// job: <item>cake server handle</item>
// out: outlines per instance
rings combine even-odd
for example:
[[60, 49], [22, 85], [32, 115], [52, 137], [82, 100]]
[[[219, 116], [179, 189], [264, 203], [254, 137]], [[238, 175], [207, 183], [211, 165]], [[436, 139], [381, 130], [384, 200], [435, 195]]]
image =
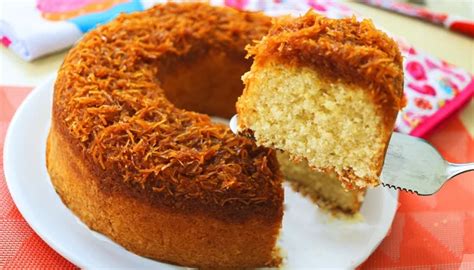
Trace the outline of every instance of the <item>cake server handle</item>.
[[448, 180], [460, 174], [471, 171], [474, 171], [474, 163], [453, 163], [447, 162], [447, 167], [446, 172], [447, 180]]

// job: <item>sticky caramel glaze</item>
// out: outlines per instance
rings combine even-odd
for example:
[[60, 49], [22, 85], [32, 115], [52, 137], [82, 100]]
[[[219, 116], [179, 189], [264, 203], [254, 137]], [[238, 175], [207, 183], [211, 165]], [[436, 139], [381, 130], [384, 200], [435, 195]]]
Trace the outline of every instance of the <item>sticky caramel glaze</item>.
[[133, 252], [160, 260], [194, 267], [248, 267], [277, 266], [280, 257], [273, 253], [283, 214], [283, 199], [282, 176], [273, 150], [256, 146], [252, 140], [234, 135], [226, 126], [213, 124], [205, 113], [226, 117], [233, 113], [236, 97], [241, 94], [243, 88], [240, 77], [251, 64], [245, 57], [244, 46], [261, 37], [268, 31], [271, 22], [266, 16], [203, 4], [177, 4], [170, 3], [156, 6], [144, 12], [122, 15], [113, 21], [90, 32], [70, 51], [58, 73], [54, 91], [52, 127], [49, 136], [47, 150], [48, 169], [54, 186], [67, 206], [90, 227], [103, 233]]
[[373, 98], [388, 129], [393, 130], [393, 123], [398, 111], [406, 104], [403, 95], [403, 73], [402, 58], [396, 42], [384, 33], [376, 29], [372, 22], [366, 19], [359, 22], [355, 17], [342, 19], [331, 19], [320, 15], [310, 10], [306, 15], [298, 18], [283, 17], [275, 20], [267, 36], [256, 44], [247, 46], [248, 56], [255, 56], [255, 64], [262, 65], [268, 61], [277, 61], [290, 65], [301, 65], [313, 68], [324, 78], [330, 82], [335, 83], [342, 82], [351, 85], [361, 86], [367, 90]]

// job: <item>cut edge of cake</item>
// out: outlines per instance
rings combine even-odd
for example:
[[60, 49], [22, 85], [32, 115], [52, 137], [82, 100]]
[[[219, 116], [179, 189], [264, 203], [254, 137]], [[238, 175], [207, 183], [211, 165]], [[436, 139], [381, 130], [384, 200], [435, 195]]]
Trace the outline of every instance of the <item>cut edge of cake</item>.
[[[341, 83], [337, 84], [327, 82], [310, 68], [295, 66], [288, 66], [284, 64], [271, 62], [261, 66], [254, 66], [250, 72], [243, 77], [246, 87], [247, 98], [239, 98], [239, 127], [253, 131], [252, 135], [256, 140], [258, 144], [279, 149], [289, 153], [292, 159], [307, 159], [310, 166], [318, 170], [329, 173], [334, 172], [348, 185], [353, 182], [360, 187], [377, 185], [382, 161], [385, 153], [384, 140], [387, 136], [380, 127], [383, 120], [378, 115], [377, 109], [371, 102], [363, 89]], [[367, 145], [358, 151], [359, 145]], [[365, 127], [360, 127], [361, 123], [365, 123]]]
[[359, 212], [365, 196], [366, 189], [352, 190], [346, 190], [334, 174], [330, 175], [312, 170], [308, 165], [307, 160], [295, 161], [291, 160], [290, 156], [286, 153], [279, 151], [277, 156], [280, 164], [280, 168], [286, 180], [290, 185], [294, 191], [298, 192], [303, 195], [308, 197], [324, 212], [338, 218], [352, 218], [356, 219], [360, 216]]

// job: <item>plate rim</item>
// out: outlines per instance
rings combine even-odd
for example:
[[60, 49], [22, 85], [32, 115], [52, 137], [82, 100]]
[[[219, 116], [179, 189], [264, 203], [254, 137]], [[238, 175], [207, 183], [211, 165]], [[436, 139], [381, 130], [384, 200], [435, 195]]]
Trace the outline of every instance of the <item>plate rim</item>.
[[56, 245], [55, 241], [51, 240], [47, 233], [43, 233], [42, 234], [36, 219], [32, 218], [32, 214], [30, 214], [30, 210], [20, 197], [19, 192], [16, 191], [18, 187], [13, 182], [14, 176], [14, 172], [10, 171], [11, 165], [11, 161], [7, 154], [11, 151], [12, 144], [11, 141], [13, 136], [13, 132], [17, 127], [19, 119], [31, 102], [35, 100], [36, 96], [40, 95], [42, 89], [52, 83], [54, 88], [54, 81], [56, 77], [56, 72], [47, 77], [41, 84], [33, 88], [33, 89], [21, 103], [18, 107], [10, 121], [8, 127], [4, 142], [3, 157], [3, 165], [6, 185], [12, 199], [19, 212], [28, 224], [29, 227], [49, 246], [56, 252], [73, 264], [82, 268], [88, 267], [80, 262], [83, 262], [77, 255]]

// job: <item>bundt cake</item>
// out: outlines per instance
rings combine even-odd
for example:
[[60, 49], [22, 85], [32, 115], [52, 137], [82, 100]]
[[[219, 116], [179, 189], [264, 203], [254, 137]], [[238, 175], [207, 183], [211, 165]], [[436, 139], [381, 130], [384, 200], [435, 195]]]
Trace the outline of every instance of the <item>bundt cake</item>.
[[[271, 20], [264, 15], [195, 3], [180, 4], [166, 3], [142, 12], [120, 16], [111, 22], [88, 33], [68, 54], [58, 73], [54, 89], [52, 122], [47, 143], [47, 167], [53, 186], [65, 204], [90, 228], [104, 234], [134, 253], [162, 261], [186, 266], [204, 268], [242, 268], [278, 266], [281, 261], [275, 244], [281, 227], [283, 211], [282, 171], [293, 186], [307, 194], [323, 209], [351, 214], [359, 211], [364, 190], [345, 191], [335, 177], [309, 170], [306, 154], [322, 150], [309, 147], [309, 153], [288, 151], [292, 157], [263, 146], [259, 146], [250, 138], [235, 135], [225, 126], [211, 122], [209, 115], [227, 118], [235, 114], [235, 102], [244, 88], [240, 76], [251, 68], [252, 60], [245, 58], [245, 46], [263, 37], [271, 27]], [[396, 83], [381, 90], [382, 76], [397, 75], [388, 72], [381, 74], [343, 69], [347, 62], [355, 66], [359, 57], [393, 67], [383, 58], [373, 58], [371, 53], [349, 56], [350, 49], [363, 43], [368, 49], [381, 46], [391, 55], [390, 42], [382, 38], [378, 42], [388, 42], [385, 46], [353, 37], [353, 44], [347, 48], [329, 34], [324, 35], [320, 56], [313, 57], [315, 46], [311, 38], [303, 43], [304, 28], [317, 23], [326, 24], [326, 20], [313, 15], [309, 15], [285, 28], [283, 20], [277, 23], [268, 37], [251, 49], [257, 60], [246, 79], [246, 93], [237, 108], [247, 124], [254, 123], [255, 139], [262, 142], [260, 126], [262, 122], [248, 112], [275, 105], [275, 101], [247, 101], [258, 86], [262, 91], [280, 81], [286, 69], [290, 69], [289, 77], [282, 86], [298, 83], [302, 77], [324, 82], [324, 96], [344, 95], [332, 89], [339, 84], [354, 90], [358, 99], [372, 93], [371, 98], [387, 107], [376, 107], [378, 125], [380, 145], [390, 137], [386, 127], [394, 116], [396, 98], [388, 93], [398, 87]], [[290, 119], [297, 108], [302, 109], [293, 122], [305, 130], [308, 108], [300, 99], [316, 98], [316, 93], [309, 90], [305, 93], [274, 88], [268, 94], [288, 98], [284, 93], [293, 95], [288, 110]], [[348, 118], [347, 125], [364, 124], [361, 113]], [[301, 138], [283, 127], [284, 137], [290, 142]], [[345, 127], [339, 127], [343, 148], [349, 144]], [[377, 79], [371, 84], [357, 76], [365, 72]], [[337, 112], [332, 115], [327, 112], [318, 123], [328, 124], [329, 117], [341, 117]], [[347, 51], [340, 55], [327, 49], [334, 45]], [[279, 34], [288, 36], [292, 46], [278, 38]], [[340, 173], [339, 166], [319, 166]], [[252, 78], [270, 76], [267, 84]], [[356, 25], [355, 21], [347, 20], [340, 25]], [[326, 107], [337, 108], [328, 98]], [[274, 118], [281, 116], [280, 108], [276, 108]], [[279, 144], [262, 144], [284, 149]], [[334, 79], [337, 73], [343, 73], [342, 79]], [[357, 172], [344, 167], [343, 173]], [[386, 52], [373, 49], [376, 56]], [[300, 164], [293, 163], [295, 157], [300, 157]], [[357, 31], [355, 26], [344, 31]], [[357, 136], [366, 133], [355, 131]], [[299, 55], [297, 60], [291, 50]], [[326, 54], [333, 58], [322, 58]]]
[[251, 60], [245, 59], [245, 45], [261, 38], [271, 26], [271, 20], [264, 15], [195, 3], [183, 4], [167, 3], [142, 12], [120, 16], [111, 22], [88, 33], [68, 54], [58, 73], [54, 89], [52, 123], [47, 144], [47, 166], [53, 185], [65, 204], [89, 227], [104, 234], [134, 253], [159, 260], [192, 267], [238, 268], [278, 266], [280, 259], [274, 247], [280, 230], [283, 212], [283, 198], [282, 179], [274, 150], [258, 146], [250, 139], [235, 135], [225, 126], [212, 123], [208, 115], [228, 117], [235, 113], [235, 102], [244, 87], [239, 77], [250, 68]]
[[396, 43], [384, 33], [376, 29], [370, 20], [358, 21], [354, 18], [338, 19], [330, 19], [309, 11], [306, 15], [296, 18], [285, 17], [275, 21], [267, 35], [255, 45], [248, 47], [248, 54], [254, 58], [251, 70], [243, 76], [245, 89], [237, 104], [239, 130], [256, 140], [257, 144], [268, 147], [272, 147], [288, 152], [293, 159], [306, 159], [309, 165], [317, 170], [329, 173], [335, 173], [348, 189], [365, 187], [378, 185], [385, 154], [399, 109], [404, 105], [402, 58]]

